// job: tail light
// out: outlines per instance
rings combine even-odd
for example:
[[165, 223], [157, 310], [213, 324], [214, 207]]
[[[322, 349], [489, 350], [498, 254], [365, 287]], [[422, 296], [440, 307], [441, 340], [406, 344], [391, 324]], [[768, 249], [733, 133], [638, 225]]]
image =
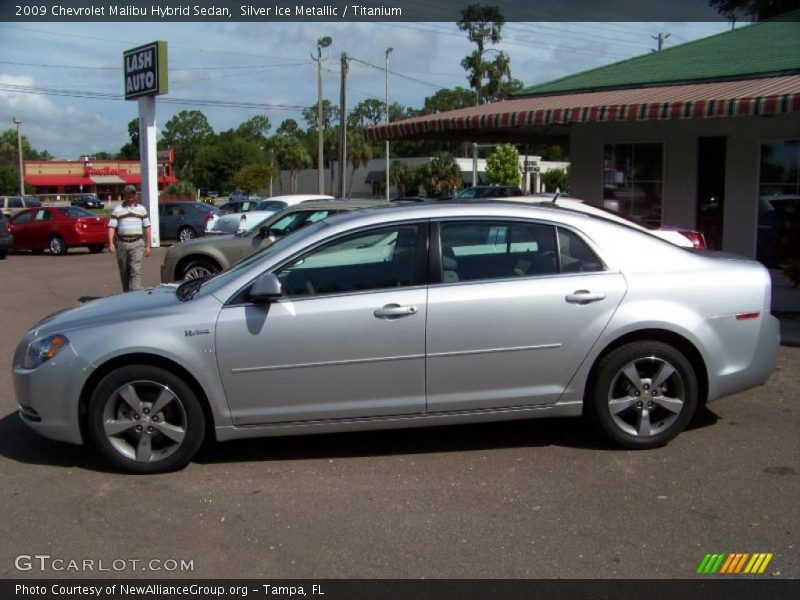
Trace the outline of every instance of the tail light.
[[706, 249], [707, 247], [705, 238], [703, 233], [698, 231], [690, 230], [681, 230], [680, 233], [687, 238], [692, 242], [694, 248], [701, 249]]
[[208, 212], [206, 215], [205, 219], [206, 223], [207, 223], [213, 219], [214, 215], [214, 213], [212, 212]]

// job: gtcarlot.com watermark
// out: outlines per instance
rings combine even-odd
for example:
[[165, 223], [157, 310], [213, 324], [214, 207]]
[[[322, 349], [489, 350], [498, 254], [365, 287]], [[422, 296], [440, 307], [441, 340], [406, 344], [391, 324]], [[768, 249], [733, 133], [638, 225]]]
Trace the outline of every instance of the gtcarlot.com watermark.
[[126, 558], [106, 559], [86, 558], [72, 559], [43, 554], [22, 554], [15, 557], [14, 566], [18, 571], [91, 573], [96, 572], [190, 572], [194, 571], [194, 559], [153, 558], [149, 559]]

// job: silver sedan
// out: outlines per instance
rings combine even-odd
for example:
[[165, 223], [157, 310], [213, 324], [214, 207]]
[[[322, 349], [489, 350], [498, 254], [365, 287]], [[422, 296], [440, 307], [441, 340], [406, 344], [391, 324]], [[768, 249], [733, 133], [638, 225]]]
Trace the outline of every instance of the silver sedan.
[[220, 441], [239, 438], [424, 426], [587, 414], [610, 439], [625, 448], [646, 449], [664, 445], [684, 429], [699, 405], [764, 383], [776, 366], [779, 324], [770, 314], [770, 277], [761, 264], [738, 257], [684, 249], [621, 223], [563, 208], [498, 203], [419, 205], [363, 210], [327, 218], [285, 237], [207, 281], [194, 280], [106, 298], [47, 317], [32, 328], [18, 346], [12, 367], [21, 419], [45, 436], [74, 443], [90, 443], [117, 468], [147, 474], [185, 466], [208, 436]]

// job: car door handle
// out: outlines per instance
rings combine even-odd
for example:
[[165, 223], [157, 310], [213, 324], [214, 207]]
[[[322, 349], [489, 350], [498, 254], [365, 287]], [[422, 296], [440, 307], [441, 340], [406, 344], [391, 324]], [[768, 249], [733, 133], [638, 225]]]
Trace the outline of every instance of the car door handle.
[[568, 303], [585, 304], [602, 300], [606, 298], [606, 294], [601, 292], [591, 292], [587, 290], [578, 290], [568, 295], [565, 298]]
[[376, 318], [389, 319], [413, 315], [419, 311], [416, 306], [403, 306], [395, 304], [390, 304], [374, 311], [374, 315]]

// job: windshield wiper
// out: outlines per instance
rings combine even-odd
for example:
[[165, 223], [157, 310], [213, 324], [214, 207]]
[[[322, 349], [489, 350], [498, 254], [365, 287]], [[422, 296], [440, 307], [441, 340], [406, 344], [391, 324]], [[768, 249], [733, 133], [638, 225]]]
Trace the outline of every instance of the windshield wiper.
[[192, 299], [200, 289], [203, 283], [204, 283], [213, 276], [209, 275], [188, 280], [179, 285], [176, 291], [176, 295], [180, 301], [187, 301]]

